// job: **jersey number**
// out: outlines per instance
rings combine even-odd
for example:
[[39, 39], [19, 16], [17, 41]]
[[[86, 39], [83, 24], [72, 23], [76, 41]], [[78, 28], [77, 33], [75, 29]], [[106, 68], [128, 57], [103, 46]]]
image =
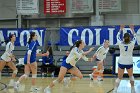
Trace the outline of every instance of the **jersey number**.
[[76, 58], [75, 61], [78, 61], [78, 58]]
[[129, 50], [128, 49], [128, 46], [123, 46], [125, 47], [125, 51]]

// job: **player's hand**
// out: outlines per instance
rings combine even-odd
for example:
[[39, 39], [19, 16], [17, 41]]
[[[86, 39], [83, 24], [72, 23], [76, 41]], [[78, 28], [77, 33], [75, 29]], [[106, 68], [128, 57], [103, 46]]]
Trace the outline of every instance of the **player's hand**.
[[131, 28], [133, 34], [135, 34], [134, 27], [134, 25], [132, 24], [128, 26]]
[[123, 31], [123, 28], [126, 26], [124, 25], [120, 25], [120, 31]]
[[96, 59], [96, 55], [94, 53], [93, 58], [94, 61]]
[[30, 61], [27, 61], [27, 64], [30, 64]]
[[94, 49], [94, 47], [92, 47], [88, 50], [91, 51], [95, 50]]
[[48, 56], [49, 55], [49, 51], [47, 51], [47, 52], [42, 54], [42, 56]]
[[132, 24], [128, 26], [133, 30], [134, 30], [134, 25]]
[[12, 57], [12, 61], [15, 62], [16, 62], [16, 61], [15, 57]]

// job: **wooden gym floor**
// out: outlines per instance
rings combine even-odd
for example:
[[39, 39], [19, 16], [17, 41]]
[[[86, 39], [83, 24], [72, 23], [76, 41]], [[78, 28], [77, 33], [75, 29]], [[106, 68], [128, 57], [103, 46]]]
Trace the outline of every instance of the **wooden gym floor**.
[[[104, 81], [100, 81], [100, 82], [96, 80], [91, 81], [89, 78], [90, 77], [86, 77], [81, 80], [78, 79], [78, 80], [70, 82], [69, 86], [67, 86], [67, 87], [62, 84], [57, 84], [54, 88], [53, 86], [52, 93], [112, 93], [113, 88], [115, 79], [114, 77], [108, 77], [104, 78]], [[9, 87], [7, 86], [10, 79], [11, 78], [6, 77], [2, 77], [2, 79], [0, 81], [0, 93], [16, 93], [12, 87]], [[40, 88], [40, 91], [36, 93], [44, 93], [43, 91], [46, 86], [52, 81], [57, 78], [51, 79], [53, 78], [49, 77], [43, 79], [40, 77], [38, 78], [37, 79], [37, 87]], [[121, 82], [119, 87], [118, 89], [118, 93], [131, 93], [130, 90], [131, 89], [130, 86], [128, 78], [124, 78]], [[32, 93], [30, 92], [31, 82], [31, 78], [27, 79], [27, 80], [22, 82], [21, 88], [19, 93]], [[135, 78], [135, 85], [136, 93], [140, 93], [140, 78]], [[18, 79], [17, 77], [16, 81]]]

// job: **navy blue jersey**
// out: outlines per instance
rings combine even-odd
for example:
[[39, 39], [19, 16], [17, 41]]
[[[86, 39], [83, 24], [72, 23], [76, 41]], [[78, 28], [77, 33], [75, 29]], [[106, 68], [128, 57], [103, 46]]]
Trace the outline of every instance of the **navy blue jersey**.
[[48, 64], [53, 64], [53, 55], [48, 55], [50, 56], [44, 56], [42, 57], [43, 61], [43, 64], [50, 63]]
[[26, 53], [24, 57], [24, 63], [27, 64], [28, 51], [31, 50], [30, 63], [36, 62], [36, 55], [37, 45], [36, 41], [34, 41], [32, 40], [30, 44], [27, 45], [28, 48]]

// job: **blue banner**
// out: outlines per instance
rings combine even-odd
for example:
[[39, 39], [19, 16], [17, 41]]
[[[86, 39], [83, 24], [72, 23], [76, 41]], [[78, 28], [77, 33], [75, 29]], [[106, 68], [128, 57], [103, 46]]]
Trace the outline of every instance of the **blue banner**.
[[[101, 45], [105, 39], [110, 41], [110, 45], [115, 45], [117, 42], [116, 36], [119, 30], [120, 30], [120, 26], [94, 26], [92, 27], [74, 27], [76, 28], [64, 27], [60, 28], [60, 45], [73, 45], [73, 44], [76, 40], [80, 40], [80, 39], [84, 41], [86, 45]], [[134, 29], [137, 35], [137, 39], [136, 44], [140, 45], [140, 26], [135, 26]], [[121, 36], [123, 36], [123, 34], [127, 32], [131, 34], [132, 36], [132, 32], [131, 30], [127, 25], [123, 30], [123, 32]]]
[[[5, 28], [1, 28], [0, 31], [0, 42], [3, 42], [8, 39], [9, 35], [11, 34], [15, 34], [16, 37], [15, 46], [26, 46], [27, 43], [30, 36], [30, 32], [35, 32], [36, 33], [38, 37], [37, 42], [38, 46], [43, 46], [44, 42], [44, 40], [46, 28], [38, 28], [24, 29], [23, 28], [15, 29], [17, 28], [13, 29]], [[1, 43], [1, 46], [5, 46], [5, 43]]]

